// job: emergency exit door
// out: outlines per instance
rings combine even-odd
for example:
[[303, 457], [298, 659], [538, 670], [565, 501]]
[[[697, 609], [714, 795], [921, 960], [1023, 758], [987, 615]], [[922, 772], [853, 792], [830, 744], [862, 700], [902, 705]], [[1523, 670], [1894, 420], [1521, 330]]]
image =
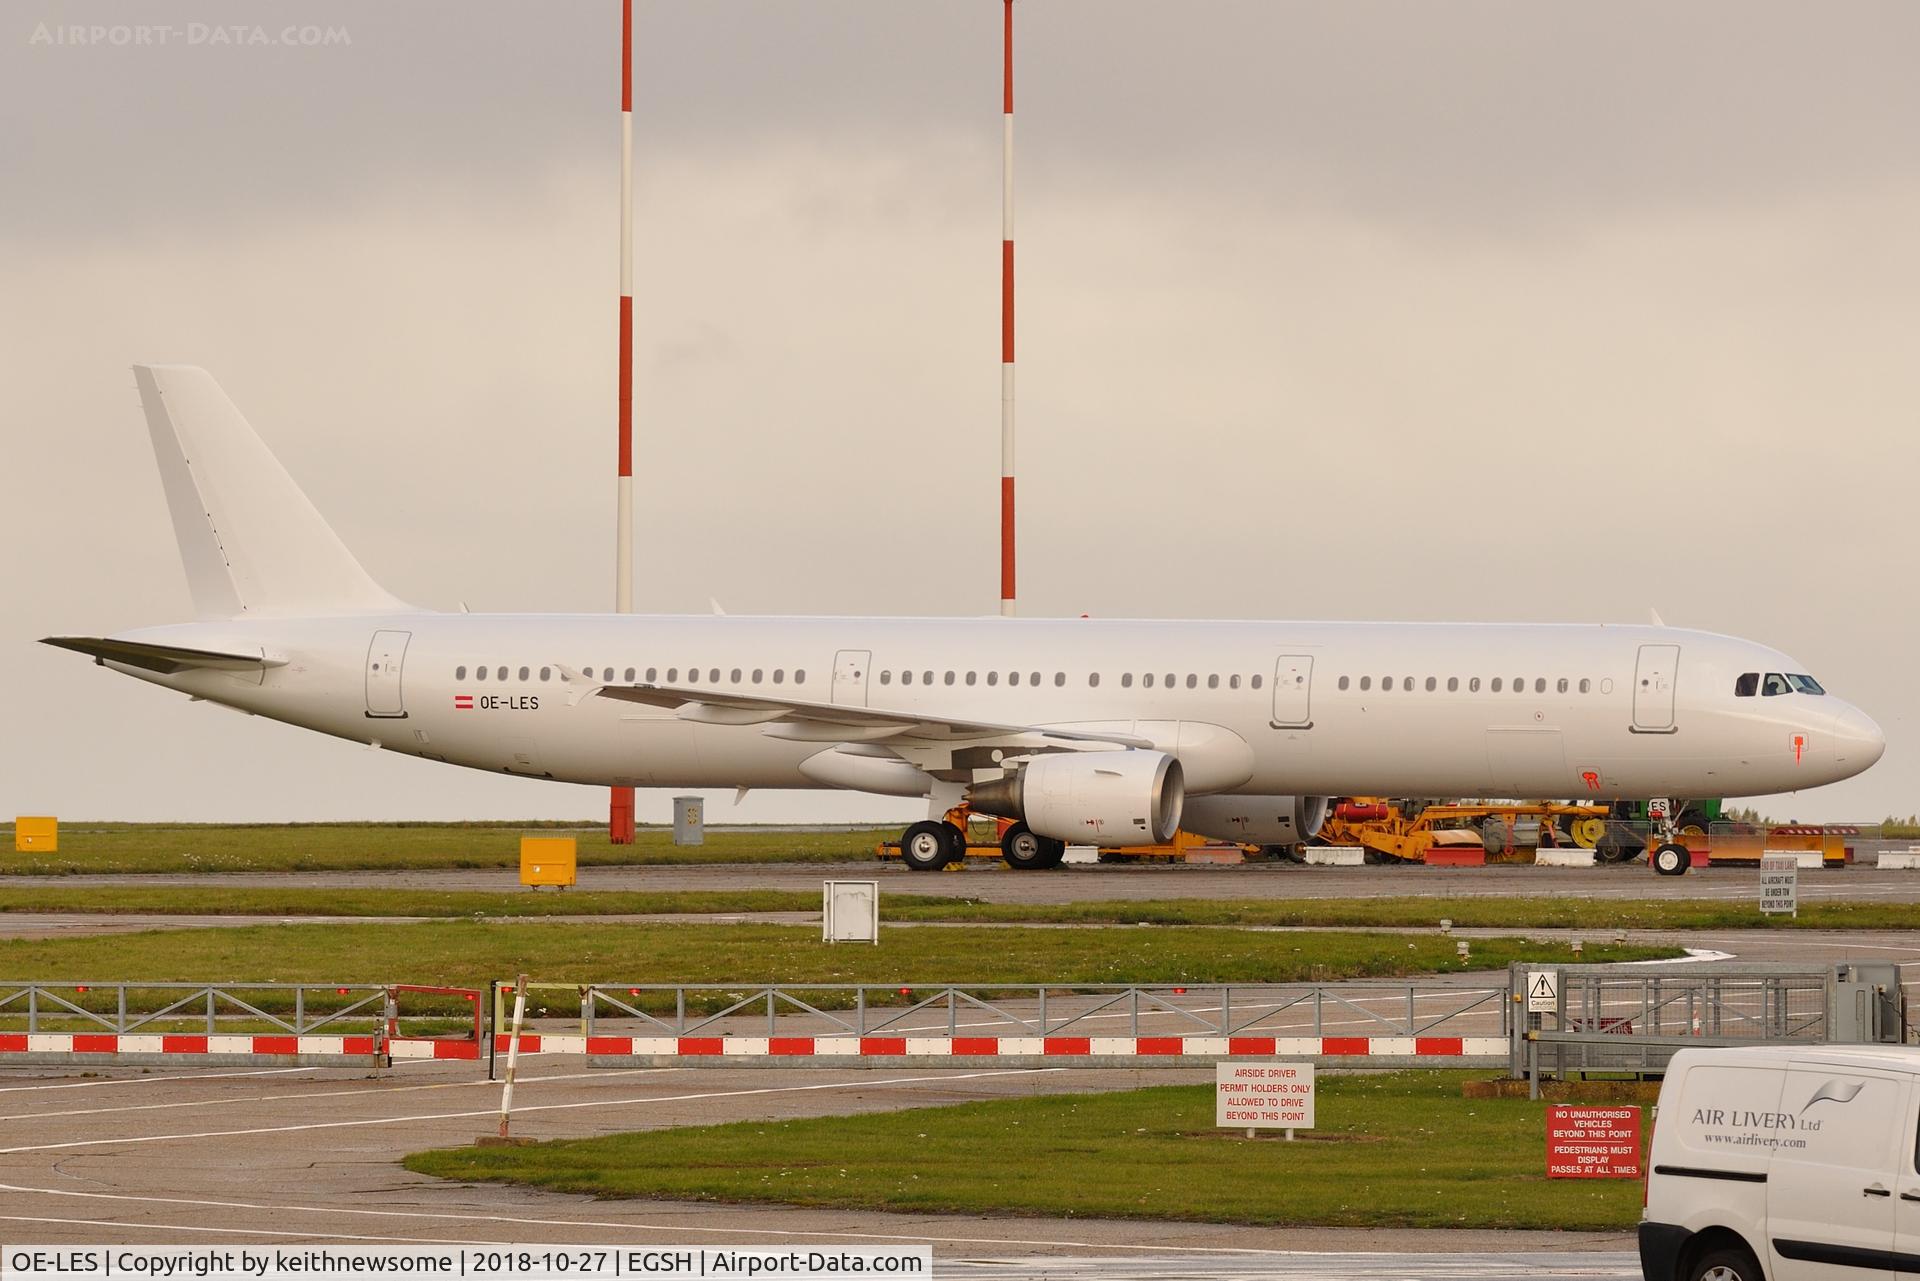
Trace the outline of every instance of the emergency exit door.
[[842, 650], [836, 654], [830, 701], [836, 704], [866, 706], [868, 701], [868, 682], [871, 651]]
[[366, 716], [370, 718], [405, 718], [402, 683], [404, 657], [410, 638], [410, 632], [382, 630], [375, 633], [370, 644], [367, 658], [365, 688], [366, 696]]
[[1304, 727], [1311, 725], [1310, 698], [1313, 660], [1311, 656], [1284, 655], [1277, 660], [1272, 697], [1272, 724], [1277, 727]]
[[1634, 694], [1633, 728], [1640, 732], [1666, 733], [1675, 731], [1675, 687], [1680, 647], [1675, 645], [1643, 645], [1639, 647]]

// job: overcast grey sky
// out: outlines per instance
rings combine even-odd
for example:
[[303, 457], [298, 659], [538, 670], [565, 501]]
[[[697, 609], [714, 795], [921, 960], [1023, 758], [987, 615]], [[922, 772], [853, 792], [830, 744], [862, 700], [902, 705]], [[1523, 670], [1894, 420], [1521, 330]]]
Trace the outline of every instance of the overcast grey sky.
[[[1021, 607], [1034, 614], [1641, 621], [1653, 605], [1670, 621], [1775, 643], [1884, 724], [1889, 752], [1863, 779], [1766, 805], [1784, 817], [1860, 818], [1919, 809], [1912, 483], [1920, 389], [1920, 7], [1884, 4], [1191, 3], [1019, 0]], [[597, 609], [610, 603], [617, 200], [617, 4], [22, 2], [0, 24], [0, 406], [7, 732], [0, 744], [0, 812], [171, 819], [601, 815], [604, 793], [403, 761], [205, 706], [100, 671], [32, 639], [188, 618], [189, 606], [127, 365], [169, 359], [209, 367], [378, 579], [430, 607]], [[999, 9], [996, 0], [636, 2], [638, 599], [662, 611], [970, 614], [994, 611], [998, 467]], [[902, 817], [900, 801], [771, 795], [709, 806], [712, 819]], [[299, 44], [302, 23], [347, 39]]]

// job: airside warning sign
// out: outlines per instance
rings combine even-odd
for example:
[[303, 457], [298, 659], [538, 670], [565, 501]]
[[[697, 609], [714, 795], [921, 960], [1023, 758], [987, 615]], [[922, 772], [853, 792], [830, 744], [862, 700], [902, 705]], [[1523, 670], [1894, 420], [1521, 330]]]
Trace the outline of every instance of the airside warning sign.
[[1559, 971], [1529, 971], [1526, 978], [1527, 1007], [1528, 1013], [1553, 1013], [1558, 1011]]
[[1546, 1124], [1547, 1177], [1551, 1178], [1642, 1178], [1641, 1111], [1639, 1107], [1584, 1107], [1555, 1105], [1548, 1108]]
[[1307, 1129], [1315, 1127], [1315, 1069], [1312, 1063], [1243, 1060], [1216, 1063], [1216, 1125], [1225, 1128], [1266, 1128]]

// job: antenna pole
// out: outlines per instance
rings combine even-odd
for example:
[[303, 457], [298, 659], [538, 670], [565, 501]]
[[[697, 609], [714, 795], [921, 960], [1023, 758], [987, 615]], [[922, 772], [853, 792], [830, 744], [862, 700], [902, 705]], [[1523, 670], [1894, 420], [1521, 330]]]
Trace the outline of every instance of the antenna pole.
[[1013, 159], [1013, 0], [1003, 0], [1003, 233], [1001, 287], [1001, 522], [1001, 615], [1012, 616], [1016, 613], [1015, 494], [1015, 405]]

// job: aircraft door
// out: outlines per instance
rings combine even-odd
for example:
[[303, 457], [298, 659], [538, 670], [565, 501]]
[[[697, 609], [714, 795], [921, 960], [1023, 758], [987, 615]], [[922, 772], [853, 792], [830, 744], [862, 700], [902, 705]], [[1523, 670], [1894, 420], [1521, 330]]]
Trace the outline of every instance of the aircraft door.
[[836, 654], [830, 699], [832, 703], [866, 707], [868, 701], [868, 681], [871, 651], [842, 650]]
[[1641, 732], [1668, 733], [1675, 731], [1675, 688], [1680, 647], [1676, 645], [1643, 645], [1639, 647], [1633, 707], [1633, 729]]
[[410, 640], [410, 632], [382, 630], [375, 633], [368, 649], [365, 678], [366, 716], [370, 718], [405, 718], [407, 714], [403, 703], [402, 680], [404, 656]]
[[1272, 723], [1275, 727], [1311, 727], [1310, 699], [1313, 657], [1301, 655], [1282, 655], [1277, 662], [1274, 677]]

